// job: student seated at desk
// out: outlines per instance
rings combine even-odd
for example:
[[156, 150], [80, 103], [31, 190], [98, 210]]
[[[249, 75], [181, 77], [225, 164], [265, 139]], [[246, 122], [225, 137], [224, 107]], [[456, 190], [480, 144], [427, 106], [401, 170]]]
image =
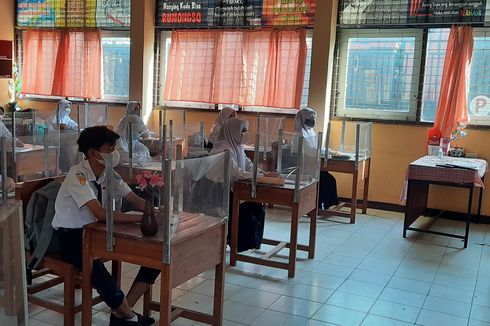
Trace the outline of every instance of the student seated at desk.
[[[330, 207], [339, 203], [337, 195], [337, 190], [336, 181], [333, 175], [326, 171], [320, 171], [319, 194], [318, 205], [320, 209], [327, 209]], [[315, 130], [313, 129], [316, 123], [316, 113], [313, 109], [306, 107], [298, 111], [295, 117], [295, 132], [305, 138], [305, 141], [312, 141], [305, 137], [308, 137], [316, 136]], [[312, 148], [317, 148], [317, 143], [308, 145]]]
[[[106, 217], [105, 205], [107, 194], [107, 182], [104, 172], [104, 158], [108, 155], [112, 156], [114, 166], [118, 163], [118, 155], [115, 146], [119, 136], [104, 126], [88, 127], [82, 131], [78, 140], [79, 150], [84, 154], [86, 159], [70, 169], [61, 187], [55, 202], [55, 214], [52, 225], [58, 234], [62, 251], [62, 259], [72, 264], [78, 269], [82, 270], [83, 226], [90, 223], [104, 221]], [[94, 261], [92, 276], [92, 284], [104, 301], [112, 310], [110, 325], [151, 325], [155, 320], [134, 313], [131, 308], [141, 296], [158, 277], [160, 271], [144, 267], [141, 267], [131, 288], [126, 298], [114, 279], [100, 261]], [[126, 198], [134, 207], [142, 211], [145, 205], [144, 200], [135, 195], [124, 181], [116, 174], [113, 191], [115, 199]], [[141, 221], [141, 215], [129, 214], [114, 212], [115, 223], [135, 223]]]
[[208, 142], [207, 147], [212, 148], [214, 143], [218, 141], [218, 137], [220, 130], [225, 122], [229, 119], [237, 116], [235, 110], [230, 107], [226, 106], [219, 112], [219, 113], [217, 118], [211, 129], [208, 139]]
[[[145, 138], [149, 137], [151, 133], [140, 116], [141, 105], [135, 101], [130, 101], [127, 105], [126, 113], [125, 114], [120, 121], [116, 129], [116, 133], [121, 137], [117, 145], [117, 149], [120, 151], [122, 160], [126, 162], [129, 160], [129, 142], [132, 142], [133, 157], [135, 161], [140, 161], [142, 162], [149, 161], [151, 158], [149, 149], [144, 144], [140, 142], [140, 138]], [[129, 139], [129, 123], [132, 123], [132, 140]]]
[[[10, 143], [12, 139], [12, 135], [5, 125], [1, 119], [0, 121], [0, 137], [6, 137], [6, 141]], [[24, 143], [20, 140], [16, 138], [16, 141], [15, 146], [18, 147], [24, 147]]]
[[73, 130], [77, 130], [78, 126], [78, 124], [74, 121], [73, 121], [69, 115], [71, 111], [71, 102], [67, 100], [63, 99], [59, 101], [58, 105], [58, 109], [60, 121], [60, 129], [63, 130], [68, 129]]
[[[9, 177], [7, 177], [7, 192], [11, 192], [15, 191], [15, 183], [13, 179]], [[2, 175], [0, 175], [0, 194], [2, 190], [1, 187], [1, 186], [3, 179]]]
[[[222, 126], [218, 135], [216, 143], [210, 153], [211, 155], [223, 152], [227, 150], [230, 152], [231, 165], [230, 174], [231, 183], [230, 187], [232, 192], [234, 182], [240, 179], [251, 178], [252, 174], [253, 164], [246, 155], [243, 147], [248, 141], [250, 136], [246, 127], [246, 122], [238, 118], [233, 117], [226, 121]], [[265, 216], [265, 211], [263, 205], [259, 203], [245, 202], [240, 205], [239, 213], [240, 217], [238, 244], [237, 252], [245, 251], [251, 249], [259, 249], [262, 241], [264, 228]], [[231, 224], [233, 221], [231, 205], [232, 201], [230, 199], [230, 214], [228, 226], [228, 244], [230, 244], [231, 236]]]

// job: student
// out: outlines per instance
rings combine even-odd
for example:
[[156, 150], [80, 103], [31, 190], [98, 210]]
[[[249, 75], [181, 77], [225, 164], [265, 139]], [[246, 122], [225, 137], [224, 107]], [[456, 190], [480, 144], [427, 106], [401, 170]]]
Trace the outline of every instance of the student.
[[75, 130], [78, 128], [78, 124], [74, 121], [73, 121], [69, 115], [71, 111], [71, 102], [67, 100], [63, 99], [59, 101], [58, 105], [58, 109], [60, 121], [59, 120], [60, 125], [60, 129], [62, 130], [66, 129]]
[[[12, 140], [12, 135], [5, 125], [1, 119], [0, 120], [0, 137], [6, 137], [6, 141], [9, 142], [13, 141]], [[24, 147], [24, 143], [20, 140], [16, 138], [16, 141], [15, 146], [18, 147]]]
[[[130, 101], [127, 105], [126, 113], [119, 122], [115, 132], [120, 136], [120, 139], [117, 148], [121, 153], [121, 157], [124, 161], [128, 161], [129, 157], [129, 142], [131, 141], [132, 143], [133, 158], [137, 161], [147, 161], [151, 159], [149, 149], [144, 144], [140, 142], [139, 138], [147, 138], [151, 133], [140, 116], [141, 106], [137, 101]], [[132, 140], [129, 139], [129, 123], [132, 123]]]
[[214, 143], [218, 141], [218, 135], [223, 125], [227, 120], [231, 118], [236, 117], [236, 113], [235, 110], [230, 107], [226, 106], [219, 112], [219, 113], [212, 127], [208, 138], [209, 138], [208, 146], [212, 148]]
[[[210, 153], [211, 155], [223, 152], [227, 150], [230, 152], [231, 166], [230, 175], [231, 183], [230, 187], [232, 192], [233, 185], [236, 180], [244, 178], [252, 178], [252, 173], [253, 165], [250, 159], [246, 156], [243, 145], [247, 143], [250, 137], [246, 126], [246, 122], [238, 118], [233, 117], [223, 123], [217, 138], [217, 141]], [[260, 247], [263, 235], [265, 218], [265, 211], [263, 205], [259, 203], [243, 202], [240, 206], [239, 212], [240, 216], [238, 244], [237, 252], [239, 252], [251, 249], [259, 249]], [[228, 244], [230, 244], [231, 226], [233, 219], [231, 215], [231, 205], [232, 201], [230, 199], [230, 215], [228, 227]]]
[[[9, 193], [15, 191], [15, 183], [13, 179], [9, 177], [7, 177], [7, 192]], [[0, 177], [0, 194], [1, 192], [1, 184], [3, 180], [3, 178], [1, 174]]]
[[[316, 132], [313, 129], [316, 123], [316, 113], [313, 109], [306, 107], [298, 111], [295, 117], [295, 132], [298, 134], [303, 136], [309, 147], [313, 148], [317, 148], [317, 143], [308, 137], [316, 136]], [[318, 207], [321, 209], [327, 209], [330, 207], [339, 203], [337, 195], [336, 179], [328, 171], [320, 171], [319, 197], [318, 202]]]
[[[62, 250], [62, 259], [72, 264], [78, 269], [82, 269], [83, 226], [90, 223], [104, 221], [106, 217], [104, 205], [107, 196], [104, 160], [106, 156], [112, 155], [114, 167], [119, 159], [115, 146], [119, 136], [104, 126], [88, 127], [82, 131], [78, 140], [79, 151], [83, 153], [86, 159], [70, 169], [61, 187], [55, 202], [55, 214], [52, 224], [53, 228], [57, 230]], [[105, 267], [99, 260], [93, 263], [92, 284], [104, 301], [112, 310], [110, 325], [151, 325], [155, 320], [134, 313], [131, 308], [141, 296], [158, 277], [159, 271], [142, 266], [126, 298], [123, 293]], [[144, 207], [144, 200], [136, 196], [122, 179], [116, 174], [113, 191], [115, 199], [125, 198], [136, 208], [142, 211]], [[141, 220], [141, 215], [114, 212], [114, 219], [116, 223], [135, 223]]]

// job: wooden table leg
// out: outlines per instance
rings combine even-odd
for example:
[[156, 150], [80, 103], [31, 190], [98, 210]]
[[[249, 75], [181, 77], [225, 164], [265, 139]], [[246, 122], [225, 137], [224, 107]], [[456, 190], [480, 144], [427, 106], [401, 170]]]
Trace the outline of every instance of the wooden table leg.
[[223, 312], [224, 290], [225, 264], [226, 238], [226, 224], [223, 224], [223, 240], [221, 258], [222, 256], [221, 262], [215, 268], [214, 298], [213, 313], [214, 325], [222, 326], [223, 317]]
[[363, 202], [362, 207], [362, 214], [366, 214], [367, 213], [368, 203], [368, 193], [369, 187], [370, 167], [371, 163], [370, 160], [366, 162], [367, 166], [365, 166], [365, 170], [364, 172], [365, 176], [364, 181]]
[[350, 223], [353, 224], [355, 223], [356, 212], [357, 206], [357, 194], [358, 176], [358, 172], [357, 170], [353, 172], [352, 179], [352, 193], [351, 206], [350, 219]]
[[170, 326], [171, 322], [171, 310], [172, 298], [171, 275], [171, 268], [170, 264], [162, 264], [161, 275], [161, 279], [160, 284], [161, 282], [160, 295], [160, 326]]
[[308, 255], [308, 259], [314, 259], [315, 250], [316, 234], [316, 226], [317, 222], [318, 208], [316, 208], [307, 215], [310, 217], [310, 231], [309, 238]]
[[91, 277], [93, 266], [93, 258], [91, 254], [91, 239], [90, 232], [84, 230], [83, 243], [83, 270], [82, 277], [82, 326], [92, 326], [92, 294]]
[[471, 219], [472, 211], [473, 195], [474, 187], [470, 187], [469, 189], [468, 208], [466, 222], [465, 228], [464, 243], [464, 248], [467, 248], [468, 239], [469, 235], [469, 228]]
[[230, 254], [230, 266], [236, 266], [237, 256], [238, 235], [239, 223], [239, 193], [238, 195], [239, 190], [235, 189], [232, 200], [233, 200], [232, 205], [232, 213], [231, 217], [232, 221], [230, 219], [229, 223], [232, 223], [231, 233]]
[[12, 215], [7, 220], [3, 222], [1, 228], [3, 232], [1, 234], [3, 242], [2, 262], [3, 264], [4, 288], [4, 295], [5, 313], [8, 317], [14, 314], [14, 297], [13, 278], [12, 253], [12, 244], [13, 242], [11, 237], [12, 233], [11, 231]]
[[143, 294], [143, 316], [148, 317], [150, 316], [151, 312], [150, 306], [152, 301], [152, 286], [151, 284], [147, 291]]
[[292, 206], [292, 211], [290, 241], [288, 269], [288, 278], [294, 278], [295, 274], [295, 270], [297, 250], [297, 239], [298, 231], [299, 215], [298, 217], [299, 211], [299, 206], [296, 202]]

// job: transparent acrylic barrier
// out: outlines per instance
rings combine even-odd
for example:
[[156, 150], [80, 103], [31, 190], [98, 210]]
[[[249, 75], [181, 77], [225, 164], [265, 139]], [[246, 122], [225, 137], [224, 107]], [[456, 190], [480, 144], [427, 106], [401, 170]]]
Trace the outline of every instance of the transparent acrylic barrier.
[[108, 106], [104, 104], [88, 103], [84, 103], [82, 104], [72, 105], [73, 111], [75, 111], [69, 114], [72, 118], [78, 125], [82, 129], [89, 127], [103, 125], [108, 125]]
[[7, 203], [7, 199], [15, 197], [15, 190], [13, 170], [9, 164], [9, 154], [8, 150], [11, 137], [6, 136], [0, 132], [0, 195], [0, 205], [3, 204], [5, 205]]
[[230, 190], [229, 171], [229, 152], [225, 152], [210, 156], [176, 161], [172, 169], [172, 178], [170, 188], [169, 213], [170, 231], [171, 239], [190, 225], [201, 226], [218, 221], [222, 221], [228, 217], [229, 211], [229, 194]]
[[173, 125], [173, 129], [174, 145], [182, 144], [182, 153], [183, 157], [198, 157], [202, 155], [206, 156], [208, 152], [204, 147], [206, 138], [204, 131], [204, 125], [205, 124], [201, 123], [196, 124], [181, 124]]
[[329, 124], [327, 138], [329, 150], [329, 158], [346, 159], [355, 159], [356, 151], [358, 148], [359, 158], [360, 160], [372, 157], [371, 156], [372, 122], [355, 122], [342, 120], [340, 132], [333, 133], [333, 129], [331, 127], [331, 121]]
[[60, 144], [60, 133], [56, 123], [52, 120], [56, 115], [45, 113], [41, 114], [35, 111], [30, 112], [14, 112], [11, 117], [9, 126], [12, 137], [10, 137], [10, 147], [7, 145], [9, 166], [11, 170], [11, 174], [17, 179], [28, 180], [43, 177], [55, 176], [59, 174]]
[[27, 307], [26, 280], [24, 271], [25, 267], [23, 225], [22, 208], [20, 203], [10, 199], [8, 203], [0, 203], [0, 308], [0, 325], [27, 325]]
[[261, 146], [269, 151], [273, 140], [269, 141], [267, 136], [272, 135], [277, 138], [280, 129], [284, 129], [284, 122], [285, 118], [280, 116], [259, 115], [256, 119], [244, 119], [247, 123], [247, 127], [250, 134], [251, 135], [249, 143], [247, 145], [251, 146], [255, 146], [255, 139], [252, 135], [260, 134], [265, 136], [261, 138]]

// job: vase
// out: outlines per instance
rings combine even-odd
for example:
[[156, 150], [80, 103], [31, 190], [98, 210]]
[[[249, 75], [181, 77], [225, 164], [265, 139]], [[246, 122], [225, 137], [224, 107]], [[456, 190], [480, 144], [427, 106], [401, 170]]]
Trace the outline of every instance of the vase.
[[152, 196], [148, 196], [145, 201], [145, 206], [141, 222], [140, 228], [143, 235], [149, 237], [154, 236], [158, 231], [158, 224], [153, 203], [153, 199]]

